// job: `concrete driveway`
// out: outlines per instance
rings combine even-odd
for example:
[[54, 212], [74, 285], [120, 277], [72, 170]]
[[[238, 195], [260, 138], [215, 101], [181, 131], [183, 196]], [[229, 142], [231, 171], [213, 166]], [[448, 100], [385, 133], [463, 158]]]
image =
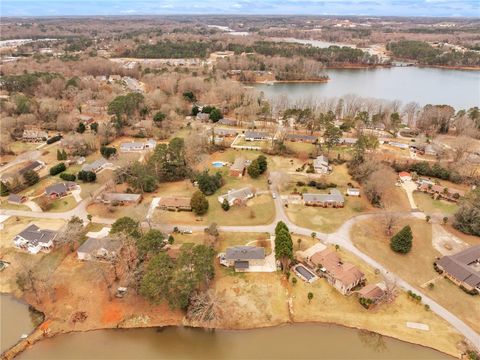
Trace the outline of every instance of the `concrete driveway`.
[[407, 194], [408, 200], [412, 209], [417, 209], [417, 206], [414, 200], [413, 196], [413, 192], [416, 191], [418, 186], [417, 185], [414, 181], [410, 180], [408, 181], [404, 181], [401, 183], [402, 187], [406, 192]]
[[81, 191], [81, 189], [75, 189], [77, 190], [72, 190], [71, 193], [77, 203], [80, 203], [82, 200], [81, 195], [80, 197]]
[[34, 212], [42, 212], [42, 210], [39, 205], [32, 200], [29, 200], [25, 202], [24, 205], [28, 207]]

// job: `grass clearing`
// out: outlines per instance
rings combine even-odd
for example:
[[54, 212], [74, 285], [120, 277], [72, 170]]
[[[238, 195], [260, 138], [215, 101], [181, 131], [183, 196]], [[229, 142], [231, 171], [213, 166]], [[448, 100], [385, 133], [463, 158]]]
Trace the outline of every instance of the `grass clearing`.
[[77, 203], [75, 199], [72, 195], [68, 195], [68, 196], [51, 201], [51, 208], [48, 212], [63, 212], [71, 210], [77, 206]]
[[14, 210], [18, 210], [29, 211], [30, 209], [28, 206], [20, 204], [12, 204], [8, 202], [7, 198], [2, 198], [0, 201], [0, 207], [1, 209]]
[[404, 218], [399, 220], [396, 232], [405, 225], [410, 224], [414, 236], [412, 250], [406, 255], [397, 254], [390, 249], [389, 238], [384, 235], [383, 227], [379, 219], [365, 221], [357, 223], [351, 230], [352, 239], [356, 247], [370, 256], [420, 290], [425, 292], [431, 297], [450, 310], [477, 331], [480, 331], [480, 315], [472, 316], [472, 309], [478, 306], [478, 299], [463, 292], [460, 288], [448, 285], [449, 279], [440, 279], [435, 282], [434, 289], [420, 288], [427, 282], [439, 276], [433, 269], [433, 263], [441, 254], [432, 247], [432, 232], [431, 225], [422, 220]]
[[427, 214], [436, 214], [434, 213], [448, 214], [453, 215], [458, 209], [458, 205], [452, 202], [440, 199], [438, 200], [432, 199], [431, 195], [418, 191], [414, 191], [413, 195], [415, 202], [420, 210], [421, 210]]

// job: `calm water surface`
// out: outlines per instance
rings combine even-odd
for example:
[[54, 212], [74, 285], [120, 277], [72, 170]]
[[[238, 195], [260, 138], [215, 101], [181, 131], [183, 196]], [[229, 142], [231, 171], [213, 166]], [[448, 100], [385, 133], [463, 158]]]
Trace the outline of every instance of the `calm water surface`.
[[192, 329], [171, 327], [158, 331], [154, 329], [110, 330], [68, 334], [40, 342], [19, 356], [20, 360], [31, 359], [180, 359], [199, 359], [203, 360], [224, 359], [367, 359], [452, 359], [447, 356], [433, 350], [372, 334], [337, 326], [305, 324], [244, 331], [206, 331], [199, 329]]
[[432, 104], [449, 104], [458, 110], [475, 106], [480, 106], [480, 71], [453, 70], [430, 68], [406, 67], [394, 67], [390, 68], [364, 69], [329, 69], [325, 71], [330, 78], [329, 83], [282, 83], [271, 85], [258, 84], [254, 86], [259, 90], [263, 91], [268, 98], [273, 99], [284, 94], [292, 101], [304, 99], [313, 100], [323, 98], [341, 97], [349, 94], [353, 94], [363, 97], [370, 97], [389, 100], [400, 100], [403, 104], [414, 101], [421, 105]]

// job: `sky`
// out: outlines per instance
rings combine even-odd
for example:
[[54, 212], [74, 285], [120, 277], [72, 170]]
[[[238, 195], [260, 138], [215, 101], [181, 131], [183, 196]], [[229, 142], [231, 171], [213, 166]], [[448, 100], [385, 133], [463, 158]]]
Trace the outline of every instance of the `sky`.
[[85, 0], [0, 0], [0, 16], [61, 16], [124, 15], [168, 15], [179, 14], [272, 15], [357, 15], [380, 16], [475, 17], [480, 17], [480, 0], [298, 0], [195, 0], [139, 0], [99, 0], [95, 1]]

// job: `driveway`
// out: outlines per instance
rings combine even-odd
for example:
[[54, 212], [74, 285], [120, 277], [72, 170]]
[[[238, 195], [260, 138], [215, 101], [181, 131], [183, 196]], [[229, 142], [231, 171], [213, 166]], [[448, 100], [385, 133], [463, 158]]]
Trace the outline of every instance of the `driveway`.
[[160, 200], [161, 200], [161, 197], [154, 197], [152, 200], [146, 216], [147, 219], [151, 219], [155, 210], [156, 209], [158, 205]]
[[38, 204], [31, 200], [24, 202], [24, 205], [28, 207], [34, 212], [42, 212], [42, 210]]
[[410, 180], [409, 180], [401, 183], [402, 188], [406, 191], [408, 199], [409, 202], [412, 209], [417, 209], [417, 206], [414, 200], [413, 196], [413, 192], [417, 190], [418, 186], [417, 185], [414, 181]]
[[80, 197], [81, 191], [81, 189], [75, 189], [77, 190], [72, 190], [71, 193], [77, 203], [80, 203], [82, 200], [81, 195]]

